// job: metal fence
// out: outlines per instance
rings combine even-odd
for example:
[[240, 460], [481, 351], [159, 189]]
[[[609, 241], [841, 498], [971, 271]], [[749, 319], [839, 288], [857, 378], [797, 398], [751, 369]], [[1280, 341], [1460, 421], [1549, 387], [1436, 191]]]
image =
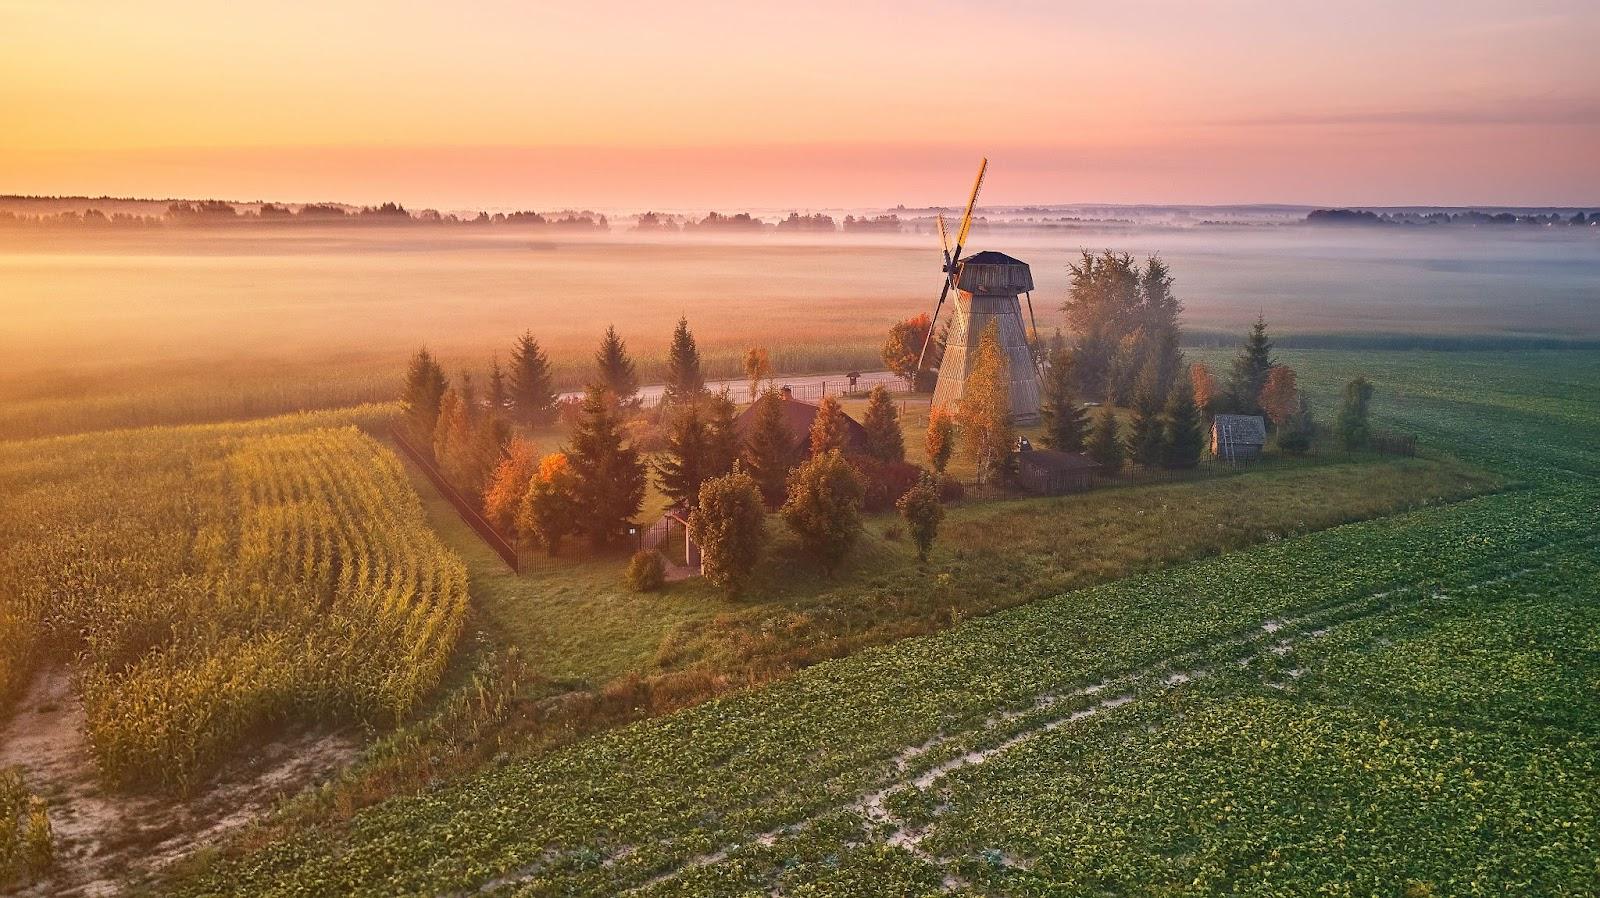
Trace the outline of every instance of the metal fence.
[[520, 558], [516, 547], [495, 530], [446, 480], [430, 459], [410, 444], [397, 428], [391, 427], [390, 436], [407, 456], [422, 470], [438, 491], [455, 509], [459, 515], [512, 570], [519, 573], [521, 569]]

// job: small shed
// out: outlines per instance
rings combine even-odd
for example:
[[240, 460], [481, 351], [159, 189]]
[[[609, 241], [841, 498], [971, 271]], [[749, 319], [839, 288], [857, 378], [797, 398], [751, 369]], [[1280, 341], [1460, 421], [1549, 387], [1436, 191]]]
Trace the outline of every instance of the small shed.
[[1041, 450], [1028, 450], [1017, 453], [1017, 474], [1020, 485], [1028, 491], [1048, 495], [1056, 495], [1087, 490], [1092, 486], [1094, 477], [1100, 465], [1082, 453], [1071, 453], [1045, 449]]
[[1219, 414], [1214, 417], [1211, 431], [1210, 450], [1215, 458], [1229, 462], [1248, 461], [1259, 457], [1266, 442], [1266, 430], [1263, 417], [1258, 415]]

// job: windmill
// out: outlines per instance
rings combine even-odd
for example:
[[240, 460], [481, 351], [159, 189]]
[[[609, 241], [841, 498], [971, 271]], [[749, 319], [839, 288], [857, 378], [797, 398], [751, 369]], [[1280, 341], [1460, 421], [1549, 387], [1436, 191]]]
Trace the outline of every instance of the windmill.
[[1000, 252], [984, 251], [963, 258], [961, 254], [970, 230], [975, 204], [986, 173], [987, 159], [983, 158], [952, 250], [942, 215], [937, 218], [944, 259], [942, 288], [919, 359], [918, 372], [923, 368], [941, 309], [953, 288], [956, 292], [955, 308], [934, 394], [933, 404], [953, 408], [957, 407], [983, 332], [990, 322], [997, 322], [1001, 344], [1009, 364], [1011, 410], [1014, 423], [1030, 424], [1039, 422], [1040, 392], [1038, 373], [1022, 318], [1020, 296], [1027, 295], [1031, 319], [1032, 272], [1027, 264]]

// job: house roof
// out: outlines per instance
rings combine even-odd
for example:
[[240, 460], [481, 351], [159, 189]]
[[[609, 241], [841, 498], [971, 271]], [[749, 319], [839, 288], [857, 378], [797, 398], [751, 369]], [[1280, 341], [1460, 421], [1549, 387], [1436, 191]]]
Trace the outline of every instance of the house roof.
[[1263, 417], [1251, 415], [1220, 414], [1215, 416], [1213, 423], [1213, 432], [1218, 439], [1238, 444], [1264, 445], [1266, 441], [1266, 431]]
[[1047, 449], [1039, 449], [1017, 453], [1018, 464], [1059, 472], [1071, 472], [1092, 470], [1101, 466], [1083, 453], [1070, 453]]
[[[735, 429], [741, 439], [746, 439], [750, 430], [754, 427], [759, 404], [764, 401], [779, 401], [785, 429], [794, 445], [810, 447], [810, 431], [818, 411], [818, 406], [790, 398], [772, 397], [759, 399], [739, 415], [735, 421]], [[846, 433], [845, 453], [865, 453], [868, 448], [867, 433], [862, 425], [846, 414], [844, 418]]]

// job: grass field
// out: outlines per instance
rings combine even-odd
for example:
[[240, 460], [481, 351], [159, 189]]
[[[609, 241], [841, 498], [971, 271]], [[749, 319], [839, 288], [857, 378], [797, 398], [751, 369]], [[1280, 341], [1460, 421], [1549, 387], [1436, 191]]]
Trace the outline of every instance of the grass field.
[[[1359, 364], [1381, 387], [1381, 417], [1498, 474], [1506, 490], [1313, 532], [1285, 530], [1251, 546], [1058, 594], [808, 670], [773, 684], [491, 768], [419, 796], [386, 802], [345, 823], [303, 831], [174, 886], [180, 894], [416, 894], [479, 890], [508, 894], [904, 894], [1253, 893], [1409, 894], [1589, 893], [1599, 887], [1600, 807], [1591, 788], [1600, 764], [1591, 693], [1596, 676], [1600, 481], [1600, 357], [1588, 352], [1511, 356], [1349, 355], [1297, 360], [1303, 377], [1325, 396]], [[1247, 477], [1102, 493], [1108, 503], [1138, 491], [1246, 486]], [[621, 656], [594, 655], [595, 670], [615, 669]], [[989, 591], [1015, 587], [1000, 570]]]

